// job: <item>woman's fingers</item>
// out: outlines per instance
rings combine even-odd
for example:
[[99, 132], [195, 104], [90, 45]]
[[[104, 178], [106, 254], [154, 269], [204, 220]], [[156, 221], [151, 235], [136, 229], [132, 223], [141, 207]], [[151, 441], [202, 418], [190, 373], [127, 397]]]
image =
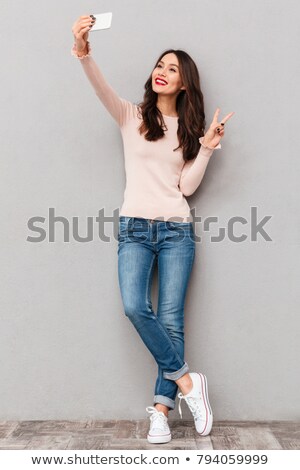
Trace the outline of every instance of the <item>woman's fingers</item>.
[[78, 31], [79, 31], [83, 28], [84, 28], [89, 25], [94, 24], [95, 21], [91, 18], [88, 19], [90, 20], [83, 20], [74, 25], [75, 29]]
[[73, 27], [74, 28], [78, 28], [78, 26], [84, 22], [86, 22], [90, 20], [91, 22], [92, 18], [88, 16], [82, 16], [84, 17], [80, 17], [74, 22]]
[[[218, 117], [220, 112], [220, 108], [217, 108], [216, 112], [214, 113], [213, 120], [213, 124], [217, 124], [218, 122]], [[235, 112], [232, 112], [228, 114], [219, 122], [221, 122], [225, 123], [228, 119], [230, 119], [234, 113]]]
[[218, 107], [214, 114], [213, 119], [213, 123], [217, 123], [218, 121], [218, 116], [220, 111], [220, 107], [219, 109]]
[[230, 120], [230, 117], [235, 113], [233, 112], [232, 112], [228, 114], [222, 119], [222, 121], [220, 122], [225, 123], [229, 118]]
[[75, 22], [74, 25], [76, 24], [80, 25], [79, 24], [86, 22], [94, 20], [93, 19], [91, 15], [80, 16]]
[[75, 37], [82, 37], [82, 35], [90, 29], [94, 23], [94, 20], [90, 17], [83, 17], [83, 19], [80, 18], [80, 19], [75, 22], [72, 28], [72, 31]]
[[81, 17], [80, 17], [74, 22], [73, 27], [77, 28], [78, 27], [83, 24], [88, 24], [86, 23], [91, 22], [93, 21], [93, 17], [89, 16], [83, 16]]

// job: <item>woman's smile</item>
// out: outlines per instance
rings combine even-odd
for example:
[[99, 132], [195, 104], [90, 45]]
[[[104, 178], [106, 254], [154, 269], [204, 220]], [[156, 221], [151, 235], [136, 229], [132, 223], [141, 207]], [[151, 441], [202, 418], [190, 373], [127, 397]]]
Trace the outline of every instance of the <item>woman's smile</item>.
[[165, 80], [158, 77], [155, 79], [155, 83], [158, 85], [165, 86], [167, 85], [167, 82]]
[[152, 73], [152, 87], [154, 91], [159, 93], [162, 87], [166, 87], [169, 89], [165, 92], [172, 95], [178, 92], [182, 86], [181, 76], [179, 70], [179, 63], [177, 58], [175, 54], [169, 53], [164, 56], [157, 64], [154, 69]]

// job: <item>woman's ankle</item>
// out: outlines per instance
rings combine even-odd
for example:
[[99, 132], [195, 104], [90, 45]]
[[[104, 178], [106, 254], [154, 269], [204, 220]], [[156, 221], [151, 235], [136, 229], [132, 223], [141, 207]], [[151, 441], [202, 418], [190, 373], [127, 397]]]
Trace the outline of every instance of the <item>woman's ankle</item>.
[[168, 416], [169, 408], [165, 405], [158, 403], [157, 403], [154, 405], [155, 407], [158, 411], [162, 411], [165, 415], [167, 418]]
[[193, 387], [193, 383], [191, 377], [189, 373], [187, 373], [185, 374], [177, 380], [175, 381], [178, 386], [183, 394], [184, 395], [188, 394], [192, 389]]

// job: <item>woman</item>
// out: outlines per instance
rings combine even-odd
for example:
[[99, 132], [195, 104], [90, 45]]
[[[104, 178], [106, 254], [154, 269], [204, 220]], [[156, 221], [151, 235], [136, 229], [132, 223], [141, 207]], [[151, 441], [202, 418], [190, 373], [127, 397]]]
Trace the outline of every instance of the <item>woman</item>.
[[[170, 49], [161, 55], [145, 85], [144, 101], [137, 105], [119, 97], [106, 81], [91, 55], [88, 33], [95, 21], [92, 14], [78, 17], [72, 28], [75, 41], [71, 53], [78, 58], [99, 99], [119, 125], [123, 138], [126, 175], [126, 187], [119, 219], [118, 246], [118, 272], [120, 289], [125, 313], [130, 320], [158, 364], [158, 368], [153, 405], [146, 408], [150, 415], [150, 428], [147, 438], [150, 443], [165, 443], [171, 441], [171, 433], [168, 424], [168, 412], [175, 408], [175, 399], [179, 387], [178, 397], [185, 400], [194, 417], [197, 432], [204, 436], [209, 434], [212, 426], [213, 416], [209, 402], [206, 375], [189, 371], [188, 365], [184, 360], [184, 304], [189, 279], [195, 257], [195, 238], [189, 206], [185, 198], [193, 193], [200, 184], [214, 149], [221, 148], [220, 141], [224, 134], [224, 124], [234, 113], [229, 114], [218, 123], [219, 108], [217, 109], [208, 131], [204, 136], [205, 123], [204, 104], [197, 67], [189, 55], [183, 51]], [[154, 266], [158, 262], [159, 288], [157, 316], [153, 312], [151, 300], [151, 285]], [[180, 403], [179, 411], [182, 418]]]

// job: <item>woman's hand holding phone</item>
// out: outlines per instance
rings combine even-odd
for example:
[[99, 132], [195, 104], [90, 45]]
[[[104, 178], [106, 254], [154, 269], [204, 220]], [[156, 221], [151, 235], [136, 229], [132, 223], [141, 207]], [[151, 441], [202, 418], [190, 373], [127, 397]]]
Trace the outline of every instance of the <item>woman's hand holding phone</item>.
[[73, 25], [72, 30], [74, 36], [77, 52], [79, 56], [87, 53], [87, 43], [88, 39], [89, 31], [95, 23], [94, 15], [84, 15], [86, 16], [81, 16], [75, 21]]

